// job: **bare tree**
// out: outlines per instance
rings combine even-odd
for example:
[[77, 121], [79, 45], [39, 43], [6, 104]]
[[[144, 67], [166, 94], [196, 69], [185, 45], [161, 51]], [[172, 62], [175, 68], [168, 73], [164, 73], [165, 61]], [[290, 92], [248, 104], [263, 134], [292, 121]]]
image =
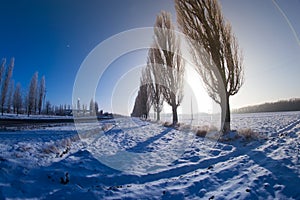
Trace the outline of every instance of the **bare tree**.
[[92, 98], [90, 101], [89, 112], [90, 110], [90, 115], [94, 115], [95, 113], [95, 104]]
[[10, 80], [12, 76], [14, 65], [14, 58], [12, 58], [9, 66], [7, 70], [6, 71], [4, 79], [4, 82], [2, 83], [1, 98], [1, 110], [3, 116], [4, 110], [4, 105], [6, 101], [7, 93], [9, 88]]
[[45, 93], [46, 89], [45, 82], [45, 76], [42, 76], [42, 78], [39, 85], [38, 98], [38, 111], [40, 115], [41, 113], [42, 108], [44, 97], [45, 99]]
[[134, 107], [131, 116], [136, 117], [143, 117], [147, 119], [148, 117], [151, 106], [151, 102], [149, 86], [145, 78], [146, 77], [145, 73], [145, 69], [143, 70], [142, 71], [142, 75], [140, 81], [140, 86], [137, 97], [136, 96]]
[[141, 84], [140, 88], [141, 94], [141, 99], [143, 106], [143, 113], [146, 119], [147, 117], [148, 119], [150, 108], [151, 110], [152, 103], [150, 94], [151, 94], [150, 88], [149, 85], [149, 81], [148, 83], [146, 77], [146, 73], [145, 68], [142, 72]]
[[10, 113], [11, 111], [12, 102], [13, 98], [14, 88], [14, 80], [12, 80], [9, 87], [7, 102], [7, 113]]
[[6, 59], [4, 58], [3, 58], [1, 63], [0, 72], [0, 84], [1, 86], [3, 75], [3, 74], [5, 70]]
[[28, 107], [29, 103], [28, 96], [28, 92], [24, 94], [23, 103], [23, 105], [24, 113], [28, 113]]
[[[5, 68], [6, 60], [7, 59], [3, 58], [1, 63], [0, 72], [0, 86], [1, 86], [4, 73], [5, 73]], [[2, 90], [0, 91], [1, 93], [2, 95]], [[0, 100], [3, 98], [0, 96], [1, 99]], [[3, 113], [2, 114], [3, 116]]]
[[17, 83], [16, 88], [14, 92], [13, 99], [13, 107], [14, 113], [18, 113], [16, 114], [18, 115], [22, 106], [22, 102], [21, 87], [20, 83]]
[[153, 106], [154, 112], [156, 112], [156, 120], [159, 121], [160, 119], [160, 114], [162, 110], [163, 106], [164, 99], [163, 94], [163, 83], [162, 70], [161, 66], [157, 63], [156, 64], [155, 55], [155, 51], [159, 51], [158, 49], [154, 48], [150, 48], [148, 52], [147, 67], [146, 65], [145, 74], [146, 78], [145, 76], [146, 81], [148, 84], [150, 94], [150, 98]]
[[191, 51], [197, 70], [200, 74], [206, 86], [206, 89], [209, 95], [216, 103], [220, 104], [222, 112], [221, 116], [221, 120], [223, 120], [221, 130], [225, 133], [230, 131], [230, 114], [229, 97], [236, 94], [239, 90], [243, 83], [243, 58], [236, 38], [232, 32], [231, 24], [225, 20], [222, 14], [220, 6], [217, 0], [200, 0], [196, 1], [192, 0], [175, 0], [178, 22], [181, 29], [188, 37]]
[[78, 98], [77, 101], [77, 111], [79, 112], [81, 109], [80, 98]]
[[46, 109], [46, 114], [48, 115], [51, 110], [51, 105], [50, 101], [46, 101], [46, 107], [45, 105]]
[[184, 64], [183, 60], [181, 56], [180, 47], [180, 39], [176, 36], [172, 22], [170, 13], [163, 11], [157, 16], [155, 24], [154, 31], [155, 48], [159, 49], [155, 53], [155, 63], [160, 65], [163, 78], [163, 94], [166, 101], [172, 108], [173, 118], [173, 125], [177, 124], [178, 120], [177, 109], [182, 101], [183, 97], [183, 86], [184, 68]]
[[99, 109], [98, 103], [95, 101], [94, 103], [94, 107], [96, 115], [98, 115]]
[[99, 107], [97, 102], [92, 99], [91, 98], [89, 107], [90, 113], [90, 115], [97, 115], [99, 110]]
[[33, 109], [35, 109], [37, 93], [38, 77], [38, 72], [35, 72], [31, 80], [29, 88], [28, 99], [27, 112], [28, 116], [31, 114]]
[[87, 105], [85, 104], [82, 105], [83, 116], [85, 116], [87, 109]]

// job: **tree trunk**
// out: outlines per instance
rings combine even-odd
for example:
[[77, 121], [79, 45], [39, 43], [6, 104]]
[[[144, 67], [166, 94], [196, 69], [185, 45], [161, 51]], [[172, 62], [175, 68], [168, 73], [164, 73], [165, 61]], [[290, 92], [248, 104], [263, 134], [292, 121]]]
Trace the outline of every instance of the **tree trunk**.
[[230, 118], [230, 108], [229, 99], [229, 95], [226, 95], [226, 99], [221, 103], [221, 130], [223, 133], [223, 134], [227, 133], [231, 130], [230, 123], [231, 119]]
[[157, 111], [157, 115], [156, 118], [157, 116], [157, 121], [160, 121], [160, 113], [161, 112]]
[[173, 125], [176, 125], [178, 122], [177, 108], [176, 104], [175, 106], [172, 106], [173, 120]]

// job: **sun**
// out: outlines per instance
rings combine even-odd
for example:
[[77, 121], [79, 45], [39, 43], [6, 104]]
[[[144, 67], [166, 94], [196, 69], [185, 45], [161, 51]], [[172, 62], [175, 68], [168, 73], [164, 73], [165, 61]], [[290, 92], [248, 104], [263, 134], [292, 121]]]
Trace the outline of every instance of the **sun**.
[[185, 68], [184, 89], [184, 96], [181, 110], [183, 114], [191, 113], [191, 109], [193, 113], [201, 113], [199, 112], [211, 113], [213, 110], [213, 104], [212, 100], [208, 95], [205, 89], [200, 75], [199, 74], [191, 64], [187, 63], [186, 64]]
[[[216, 104], [208, 95], [206, 91], [200, 75], [199, 74], [191, 64], [187, 63], [186, 62], [185, 69], [184, 81], [183, 90], [183, 99], [180, 105], [177, 109], [177, 111], [179, 115], [186, 114], [191, 115], [189, 114], [206, 113], [212, 114], [215, 110]], [[162, 113], [169, 114], [173, 113], [172, 112], [171, 106], [169, 106], [165, 101], [162, 112]]]

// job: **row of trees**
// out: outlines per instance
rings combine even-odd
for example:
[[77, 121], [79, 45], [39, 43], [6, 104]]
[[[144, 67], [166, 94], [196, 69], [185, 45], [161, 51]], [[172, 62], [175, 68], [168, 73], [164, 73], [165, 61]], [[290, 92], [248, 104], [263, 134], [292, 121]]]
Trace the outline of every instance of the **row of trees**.
[[[230, 23], [224, 19], [220, 6], [217, 0], [175, 0], [175, 4], [177, 15], [177, 20], [180, 29], [187, 37], [190, 52], [196, 69], [202, 78], [209, 96], [221, 106], [221, 116], [222, 124], [221, 131], [225, 133], [230, 131], [230, 113], [229, 98], [237, 93], [243, 84], [243, 57], [236, 38], [232, 31]], [[153, 47], [149, 49], [147, 67], [142, 73], [141, 84], [139, 94], [136, 99], [132, 116], [142, 113], [148, 115], [149, 110], [149, 106], [153, 105], [158, 117], [162, 107], [162, 97], [172, 107], [173, 117], [173, 124], [177, 123], [177, 107], [179, 106], [183, 96], [182, 89], [182, 80], [184, 69], [182, 60], [180, 53], [179, 39], [175, 37], [174, 28], [171, 21], [170, 14], [163, 12], [157, 16], [154, 31], [155, 34]], [[144, 100], [145, 93], [150, 100]], [[148, 104], [146, 107], [139, 104]]]
[[88, 115], [92, 116], [97, 115], [103, 115], [103, 110], [99, 110], [99, 106], [97, 101], [94, 101], [93, 97], [90, 101], [89, 106], [89, 108], [87, 104], [81, 104], [80, 99], [79, 97], [77, 100], [77, 104], [76, 106], [74, 105], [73, 115], [74, 113], [77, 116], [84, 116]]
[[[70, 105], [61, 105], [57, 106], [51, 105], [50, 101], [45, 102], [46, 90], [45, 75], [39, 80], [38, 76], [38, 72], [35, 72], [30, 82], [29, 87], [27, 91], [23, 90], [20, 83], [15, 84], [12, 78], [14, 66], [14, 58], [12, 58], [8, 66], [6, 66], [6, 59], [2, 59], [0, 70], [0, 103], [2, 116], [5, 112], [8, 113], [16, 113], [17, 115], [21, 113], [26, 113], [28, 116], [32, 114], [41, 114], [44, 110], [43, 114], [66, 115], [73, 115], [72, 110]], [[77, 108], [76, 112], [82, 114], [88, 113], [91, 115], [97, 114], [96, 115], [103, 114], [103, 110], [99, 111], [99, 107], [97, 102], [91, 99], [89, 109], [87, 105], [80, 105], [79, 99], [77, 103]]]
[[22, 92], [21, 83], [14, 84], [14, 80], [12, 80], [13, 71], [14, 67], [14, 58], [12, 58], [7, 68], [6, 65], [6, 59], [2, 59], [0, 71], [1, 98], [0, 98], [1, 112], [3, 116], [4, 112], [10, 113], [12, 112], [18, 115], [20, 112], [24, 112], [28, 114], [28, 116], [33, 113], [37, 114], [41, 114], [42, 108], [46, 93], [45, 79], [44, 75], [39, 82], [38, 79], [38, 72], [35, 72], [32, 78], [30, 83], [28, 92]]
[[71, 116], [74, 114], [78, 115], [76, 116], [81, 116], [92, 115], [90, 116], [97, 115], [101, 115], [103, 114], [103, 110], [99, 110], [99, 107], [97, 102], [92, 99], [91, 99], [89, 107], [85, 104], [80, 105], [80, 101], [77, 102], [77, 106], [76, 109], [72, 109], [72, 106], [70, 105], [65, 104], [55, 105], [51, 105], [50, 101], [46, 101], [44, 110], [44, 114], [51, 115], [70, 116]]
[[46, 90], [45, 85], [45, 77], [43, 76], [40, 81], [39, 83], [38, 78], [38, 72], [35, 72], [35, 73], [32, 78], [30, 83], [29, 90], [27, 98], [27, 109], [28, 117], [33, 112], [36, 114], [38, 110], [38, 114], [41, 114], [42, 107], [44, 98], [45, 98], [45, 94]]
[[180, 39], [176, 37], [170, 13], [165, 12], [163, 11], [157, 16], [154, 28], [154, 40], [152, 46], [148, 51], [147, 66], [142, 72], [142, 76], [140, 82], [140, 88], [135, 103], [132, 116], [139, 116], [144, 115], [146, 118], [152, 105], [155, 112], [156, 112], [157, 120], [160, 120], [160, 113], [162, 110], [164, 100], [172, 107], [173, 119], [173, 125], [177, 124], [178, 120], [177, 109], [183, 98], [183, 88], [184, 66], [184, 62], [181, 56], [180, 49]]
[[[89, 107], [90, 115], [98, 115], [99, 113], [99, 107], [97, 101], [95, 101], [92, 99], [91, 98]], [[101, 114], [103, 112], [102, 110]]]

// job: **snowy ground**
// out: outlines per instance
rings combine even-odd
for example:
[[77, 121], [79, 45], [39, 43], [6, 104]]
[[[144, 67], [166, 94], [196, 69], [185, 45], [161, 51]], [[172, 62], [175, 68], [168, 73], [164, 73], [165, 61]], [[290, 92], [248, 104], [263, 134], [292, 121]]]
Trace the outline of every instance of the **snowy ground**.
[[228, 142], [220, 142], [204, 138], [197, 137], [190, 131], [179, 131], [156, 124], [129, 118], [122, 118], [94, 123], [83, 123], [78, 125], [79, 136], [74, 125], [42, 127], [38, 129], [17, 131], [0, 131], [0, 199], [185, 199], [300, 199], [300, 164], [299, 160], [300, 146], [300, 112], [291, 112], [287, 113], [235, 114], [232, 119], [234, 129], [243, 129], [248, 128], [268, 138], [254, 141], [237, 140]]

